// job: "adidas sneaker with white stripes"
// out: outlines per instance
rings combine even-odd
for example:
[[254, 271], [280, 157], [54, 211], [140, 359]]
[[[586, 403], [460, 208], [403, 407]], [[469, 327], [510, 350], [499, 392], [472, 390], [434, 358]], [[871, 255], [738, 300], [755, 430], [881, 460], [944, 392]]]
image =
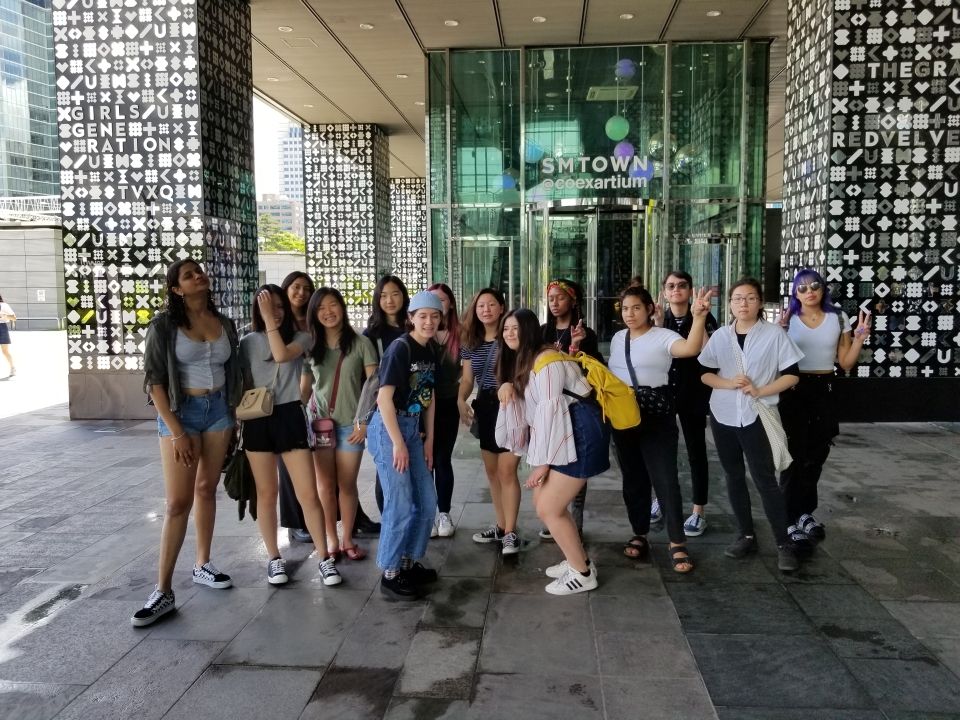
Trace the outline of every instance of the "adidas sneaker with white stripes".
[[545, 589], [547, 593], [555, 595], [570, 595], [588, 591], [595, 589], [598, 585], [597, 576], [596, 572], [588, 570], [589, 575], [584, 575], [572, 568], [568, 568], [564, 574], [546, 586]]

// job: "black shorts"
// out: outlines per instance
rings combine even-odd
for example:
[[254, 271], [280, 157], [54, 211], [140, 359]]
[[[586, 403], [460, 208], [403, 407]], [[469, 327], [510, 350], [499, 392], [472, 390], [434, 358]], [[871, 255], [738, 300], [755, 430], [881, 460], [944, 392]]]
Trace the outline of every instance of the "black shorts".
[[253, 452], [268, 452], [278, 454], [297, 449], [310, 449], [307, 428], [307, 418], [305, 409], [299, 400], [274, 406], [271, 416], [244, 421], [242, 435], [244, 449]]
[[480, 449], [494, 453], [503, 453], [509, 451], [504, 448], [498, 446], [495, 437], [495, 432], [500, 403], [495, 389], [487, 389], [479, 391], [472, 404], [479, 431]]

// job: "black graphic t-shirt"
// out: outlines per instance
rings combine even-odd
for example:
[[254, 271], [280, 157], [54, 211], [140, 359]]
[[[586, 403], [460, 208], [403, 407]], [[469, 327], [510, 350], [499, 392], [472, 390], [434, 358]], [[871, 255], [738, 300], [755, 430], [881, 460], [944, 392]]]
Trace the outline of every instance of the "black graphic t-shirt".
[[432, 401], [439, 370], [439, 347], [432, 342], [425, 346], [421, 345], [407, 334], [392, 343], [385, 352], [380, 365], [380, 386], [394, 386], [394, 406], [399, 411], [407, 413], [420, 413], [426, 410]]

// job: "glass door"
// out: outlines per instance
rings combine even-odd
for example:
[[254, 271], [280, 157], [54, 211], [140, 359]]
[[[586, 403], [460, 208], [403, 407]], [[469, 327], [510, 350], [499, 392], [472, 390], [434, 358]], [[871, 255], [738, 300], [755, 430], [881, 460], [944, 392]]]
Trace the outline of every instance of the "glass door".
[[449, 249], [453, 271], [454, 289], [462, 308], [466, 307], [477, 291], [489, 287], [498, 289], [502, 292], [510, 305], [514, 296], [513, 273], [514, 264], [513, 253], [513, 240], [509, 238], [490, 236], [463, 237], [450, 242]]

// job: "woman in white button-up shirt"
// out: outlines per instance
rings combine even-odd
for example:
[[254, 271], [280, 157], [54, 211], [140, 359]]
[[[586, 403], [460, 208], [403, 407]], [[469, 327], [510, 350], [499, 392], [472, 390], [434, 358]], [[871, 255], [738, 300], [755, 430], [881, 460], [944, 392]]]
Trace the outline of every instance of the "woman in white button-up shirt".
[[756, 408], [756, 402], [775, 408], [780, 394], [798, 382], [798, 361], [804, 356], [781, 327], [762, 320], [762, 289], [755, 279], [745, 277], [732, 286], [729, 299], [734, 321], [714, 333], [699, 356], [700, 363], [707, 369], [701, 380], [713, 389], [710, 402], [712, 429], [719, 457], [726, 476], [729, 499], [739, 527], [739, 538], [724, 551], [728, 557], [740, 558], [756, 551], [757, 545], [745, 476], [744, 457], [748, 464], [779, 548], [778, 565], [783, 572], [795, 570], [800, 566], [794, 550], [788, 540], [785, 502], [779, 487], [771, 448]]

